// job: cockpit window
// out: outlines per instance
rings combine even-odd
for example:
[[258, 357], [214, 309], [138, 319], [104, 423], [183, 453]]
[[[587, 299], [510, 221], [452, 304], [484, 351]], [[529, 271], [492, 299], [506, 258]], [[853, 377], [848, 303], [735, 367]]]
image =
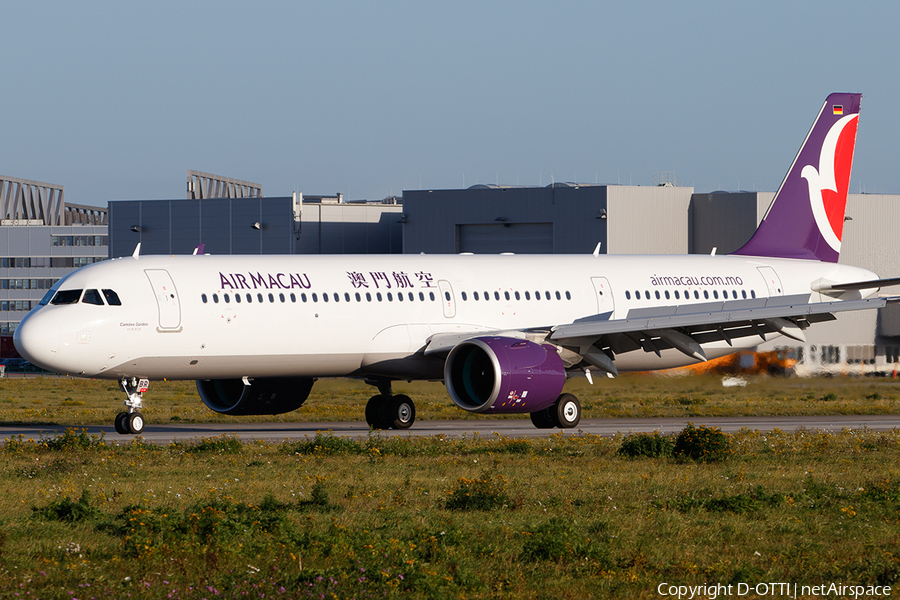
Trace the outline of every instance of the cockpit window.
[[103, 289], [102, 292], [106, 299], [107, 303], [111, 306], [121, 306], [121, 302], [117, 294], [114, 290], [108, 289]]
[[76, 290], [59, 290], [50, 302], [50, 304], [57, 305], [74, 304], [78, 302], [82, 294], [83, 290], [80, 289]]
[[85, 293], [82, 299], [82, 303], [84, 303], [102, 306], [103, 304], [103, 300], [98, 290], [94, 289], [88, 289]]

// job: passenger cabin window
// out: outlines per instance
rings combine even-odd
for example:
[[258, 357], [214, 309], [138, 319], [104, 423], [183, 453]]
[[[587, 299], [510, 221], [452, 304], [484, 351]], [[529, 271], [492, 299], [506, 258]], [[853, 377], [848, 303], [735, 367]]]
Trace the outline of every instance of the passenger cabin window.
[[101, 296], [98, 290], [94, 289], [88, 289], [85, 293], [82, 299], [82, 303], [84, 303], [102, 306], [104, 304]]
[[122, 304], [117, 294], [114, 290], [108, 289], [103, 289], [102, 292], [105, 298], [108, 305], [113, 306], [121, 306]]
[[50, 302], [50, 304], [56, 305], [77, 304], [80, 298], [83, 290], [80, 289], [76, 290], [59, 290]]

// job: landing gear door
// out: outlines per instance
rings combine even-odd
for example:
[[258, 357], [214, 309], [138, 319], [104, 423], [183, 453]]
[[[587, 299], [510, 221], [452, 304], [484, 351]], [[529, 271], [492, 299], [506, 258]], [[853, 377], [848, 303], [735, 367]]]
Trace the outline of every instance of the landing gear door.
[[591, 277], [592, 281], [598, 303], [598, 314], [608, 313], [614, 311], [614, 299], [609, 281], [604, 277]]
[[150, 282], [158, 305], [159, 321], [157, 332], [178, 332], [182, 331], [181, 320], [180, 302], [176, 288], [169, 273], [162, 269], [148, 269], [144, 271]]

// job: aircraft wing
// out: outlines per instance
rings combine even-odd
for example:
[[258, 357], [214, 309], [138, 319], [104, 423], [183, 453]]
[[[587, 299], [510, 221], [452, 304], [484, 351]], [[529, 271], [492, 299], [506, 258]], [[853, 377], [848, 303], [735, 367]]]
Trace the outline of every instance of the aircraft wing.
[[611, 319], [611, 312], [594, 315], [552, 328], [441, 333], [431, 335], [424, 349], [424, 355], [446, 355], [458, 344], [473, 337], [498, 336], [526, 339], [539, 343], [548, 340], [581, 354], [587, 361], [613, 373], [617, 372], [612, 361], [617, 354], [641, 349], [659, 354], [661, 350], [674, 348], [698, 360], [707, 360], [701, 344], [724, 340], [730, 344], [732, 340], [750, 336], [759, 336], [764, 342], [768, 333], [781, 334], [802, 342], [806, 341], [804, 331], [810, 324], [837, 319], [833, 313], [885, 307], [888, 302], [900, 302], [900, 296], [810, 303], [810, 293], [786, 296], [631, 309], [625, 319]]
[[779, 333], [805, 343], [803, 330], [813, 323], [834, 320], [836, 312], [881, 308], [889, 302], [899, 302], [900, 297], [887, 298], [881, 297], [856, 300], [809, 303], [810, 294], [694, 304], [688, 304], [630, 310], [625, 319], [610, 319], [610, 313], [596, 315], [554, 327], [548, 339], [561, 345], [577, 348], [581, 354], [587, 354], [594, 345], [613, 355], [641, 348], [646, 351], [659, 353], [662, 349], [675, 348], [699, 360], [707, 360], [700, 344], [724, 340], [730, 344], [733, 339], [758, 335], [765, 341], [765, 333]]

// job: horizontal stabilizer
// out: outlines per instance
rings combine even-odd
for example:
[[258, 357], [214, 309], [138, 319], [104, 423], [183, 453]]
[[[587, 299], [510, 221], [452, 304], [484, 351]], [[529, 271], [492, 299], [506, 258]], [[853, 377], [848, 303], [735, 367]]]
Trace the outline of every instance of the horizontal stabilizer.
[[826, 293], [830, 291], [848, 291], [870, 289], [875, 289], [897, 285], [900, 285], [900, 276], [894, 278], [890, 278], [838, 284], [821, 284], [812, 286], [812, 290], [816, 292]]

